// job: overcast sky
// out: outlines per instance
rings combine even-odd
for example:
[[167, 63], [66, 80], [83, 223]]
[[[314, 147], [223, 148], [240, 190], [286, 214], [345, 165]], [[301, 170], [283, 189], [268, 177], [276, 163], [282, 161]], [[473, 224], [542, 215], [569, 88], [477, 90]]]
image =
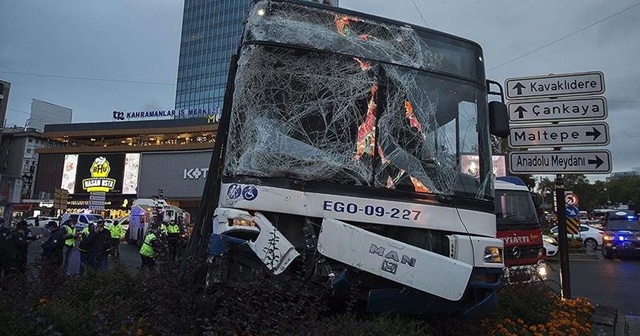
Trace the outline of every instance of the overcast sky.
[[[6, 126], [24, 125], [29, 113], [31, 100], [35, 98], [73, 109], [73, 122], [111, 121], [113, 110], [128, 111], [162, 109], [171, 109], [174, 105], [183, 5], [181, 0], [0, 0], [0, 78], [12, 83]], [[487, 77], [502, 82], [507, 78], [513, 77], [593, 71], [602, 71], [605, 75], [611, 142], [607, 148], [613, 153], [613, 171], [626, 171], [640, 166], [640, 117], [640, 2], [636, 0], [539, 0], [535, 1], [441, 0], [340, 0], [340, 6], [429, 27], [473, 40], [483, 46], [487, 68]]]

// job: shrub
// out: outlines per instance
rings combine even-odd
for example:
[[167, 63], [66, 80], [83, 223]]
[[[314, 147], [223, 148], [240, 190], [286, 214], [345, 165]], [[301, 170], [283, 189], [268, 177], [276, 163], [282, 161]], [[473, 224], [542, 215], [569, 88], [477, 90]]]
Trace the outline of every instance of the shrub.
[[541, 282], [507, 286], [502, 289], [500, 298], [501, 302], [498, 312], [491, 317], [482, 321], [482, 326], [487, 335], [508, 336], [516, 335], [521, 336], [570, 335], [589, 335], [591, 331], [591, 326], [588, 322], [593, 312], [591, 304], [584, 298], [562, 300], [558, 295]]
[[562, 300], [542, 282], [504, 286], [499, 295], [499, 307], [496, 313], [479, 323], [462, 321], [455, 317], [433, 316], [427, 318], [352, 314], [334, 315], [324, 311], [323, 299], [327, 293], [325, 286], [295, 278], [281, 279], [262, 274], [253, 282], [241, 288], [218, 287], [205, 289], [201, 262], [195, 260], [183, 269], [174, 264], [166, 264], [157, 271], [144, 271], [132, 275], [122, 264], [101, 272], [88, 271], [84, 276], [56, 277], [41, 281], [34, 277], [29, 283], [21, 279], [6, 284], [6, 290], [0, 291], [0, 313], [3, 319], [0, 335], [136, 335], [315, 335], [452, 335], [569, 335], [583, 334], [591, 328], [587, 322], [592, 312], [591, 305], [584, 299]]

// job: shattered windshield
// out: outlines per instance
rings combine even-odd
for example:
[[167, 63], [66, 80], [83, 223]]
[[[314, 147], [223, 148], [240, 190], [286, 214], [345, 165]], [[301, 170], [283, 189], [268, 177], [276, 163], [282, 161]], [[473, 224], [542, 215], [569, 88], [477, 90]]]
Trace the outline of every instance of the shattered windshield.
[[[435, 72], [438, 64], [448, 64], [444, 58], [434, 63], [422, 62], [414, 67], [406, 66], [415, 54], [402, 56], [401, 49], [375, 54], [374, 50], [340, 44], [340, 51], [349, 50], [349, 54], [278, 45], [253, 43], [243, 45], [236, 78], [225, 170], [226, 176], [281, 177], [305, 181], [319, 181], [345, 185], [358, 185], [426, 193], [453, 195], [484, 199], [490, 197], [491, 165], [486, 116], [486, 94], [483, 87], [473, 82]], [[461, 156], [480, 156], [480, 167], [473, 171], [460, 171]], [[365, 50], [370, 58], [353, 56], [353, 50]], [[460, 73], [475, 73], [474, 62]], [[255, 28], [251, 36], [271, 36]], [[412, 41], [420, 41], [420, 48], [426, 48], [425, 41], [414, 36]], [[404, 27], [400, 30], [406, 39], [411, 36]], [[359, 45], [366, 41], [356, 37]], [[305, 41], [321, 38], [314, 36]], [[303, 40], [301, 36], [289, 38]]]

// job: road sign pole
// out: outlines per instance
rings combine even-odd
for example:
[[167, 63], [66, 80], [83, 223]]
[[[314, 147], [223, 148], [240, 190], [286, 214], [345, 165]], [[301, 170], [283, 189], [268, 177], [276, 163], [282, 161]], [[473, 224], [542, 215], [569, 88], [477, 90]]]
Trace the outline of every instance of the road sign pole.
[[561, 267], [560, 277], [560, 281], [562, 289], [561, 294], [563, 299], [571, 299], [571, 290], [569, 262], [568, 240], [567, 235], [566, 222], [565, 195], [565, 189], [562, 174], [557, 174], [555, 181], [556, 191], [557, 211], [558, 229], [559, 247], [560, 269]]

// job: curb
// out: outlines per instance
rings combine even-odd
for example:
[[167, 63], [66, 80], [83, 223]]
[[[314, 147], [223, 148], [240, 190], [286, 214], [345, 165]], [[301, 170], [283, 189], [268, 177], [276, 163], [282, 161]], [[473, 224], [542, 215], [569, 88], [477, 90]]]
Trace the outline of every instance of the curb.
[[627, 321], [627, 317], [619, 313], [617, 309], [607, 306], [597, 305], [590, 320], [592, 327], [591, 336], [626, 336], [631, 335]]
[[592, 317], [590, 318], [590, 322], [592, 325], [592, 329], [591, 336], [616, 336], [615, 331], [616, 324], [617, 320], [617, 309], [601, 305], [597, 305], [594, 310]]

